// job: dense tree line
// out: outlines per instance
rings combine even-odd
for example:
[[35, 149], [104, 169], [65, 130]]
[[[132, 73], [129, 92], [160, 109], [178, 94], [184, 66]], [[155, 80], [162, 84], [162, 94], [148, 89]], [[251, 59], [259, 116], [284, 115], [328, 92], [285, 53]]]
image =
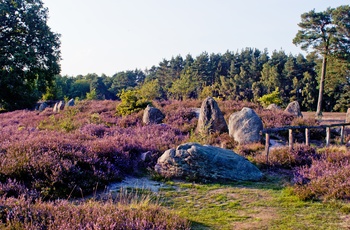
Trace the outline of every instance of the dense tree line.
[[[207, 96], [212, 96], [223, 99], [242, 100], [257, 102], [259, 98], [274, 91], [278, 88], [282, 101], [282, 106], [287, 104], [291, 101], [297, 100], [304, 110], [316, 110], [319, 80], [318, 74], [322, 64], [322, 59], [314, 53], [304, 56], [300, 54], [295, 56], [281, 51], [273, 51], [270, 56], [267, 50], [263, 51], [251, 48], [247, 48], [240, 51], [234, 52], [228, 51], [223, 54], [209, 54], [205, 51], [196, 57], [188, 55], [184, 58], [180, 56], [173, 57], [169, 60], [163, 59], [158, 65], [144, 71], [139, 70], [119, 72], [110, 77], [105, 75], [99, 76], [95, 74], [90, 74], [83, 76], [70, 77], [57, 75], [54, 84], [55, 93], [51, 95], [53, 99], [75, 98], [86, 99], [118, 99], [124, 90], [138, 90], [139, 94], [148, 99], [176, 99], [180, 100], [192, 98], [203, 98]], [[324, 101], [324, 108], [328, 111], [334, 110], [343, 111], [349, 106], [350, 70], [348, 62], [334, 58], [329, 60], [329, 64]]]
[[228, 51], [223, 54], [204, 52], [195, 57], [189, 54], [185, 58], [179, 55], [168, 60], [164, 59], [157, 65], [143, 71], [138, 69], [119, 72], [111, 76], [92, 74], [73, 76], [59, 76], [60, 44], [59, 35], [52, 32], [46, 23], [48, 10], [44, 8], [41, 0], [0, 0], [0, 112], [31, 107], [39, 98], [59, 100], [72, 98], [104, 100], [109, 99], [131, 98], [142, 101], [157, 99], [174, 99], [181, 100], [211, 96], [226, 100], [242, 100], [258, 102], [262, 96], [272, 94], [280, 97], [281, 106], [284, 106], [291, 101], [298, 100], [303, 110], [316, 110], [320, 114], [323, 108], [327, 111], [345, 111], [350, 105], [350, 6], [341, 6], [335, 9], [329, 8], [323, 12], [310, 11], [301, 15], [300, 29], [292, 42], [308, 52], [308, 56], [287, 54], [282, 50], [276, 50], [269, 54], [267, 50], [248, 48], [236, 52]]

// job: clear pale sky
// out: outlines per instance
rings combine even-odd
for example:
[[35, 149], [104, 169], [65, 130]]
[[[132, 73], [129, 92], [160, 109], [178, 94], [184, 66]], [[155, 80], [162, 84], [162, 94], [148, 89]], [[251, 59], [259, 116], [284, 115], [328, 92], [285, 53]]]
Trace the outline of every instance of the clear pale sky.
[[61, 34], [62, 75], [75, 76], [81, 74], [95, 73], [99, 75], [103, 73], [110, 76], [120, 71], [133, 70], [137, 68], [143, 70], [159, 64], [164, 58], [168, 60], [180, 54], [184, 59], [187, 54], [191, 54], [194, 58], [205, 51], [209, 53], [224, 53], [228, 50], [235, 52], [247, 47], [256, 48], [262, 51], [267, 48], [270, 55], [275, 50], [283, 50], [294, 55], [301, 53], [305, 54], [300, 48], [295, 46], [292, 41], [299, 28], [297, 24], [299, 23], [301, 14], [312, 10], [323, 11], [330, 7], [335, 7], [348, 4], [350, 0], [215, 0], [92, 0], [43, 0], [45, 7], [49, 7], [49, 19], [48, 23], [53, 32]]

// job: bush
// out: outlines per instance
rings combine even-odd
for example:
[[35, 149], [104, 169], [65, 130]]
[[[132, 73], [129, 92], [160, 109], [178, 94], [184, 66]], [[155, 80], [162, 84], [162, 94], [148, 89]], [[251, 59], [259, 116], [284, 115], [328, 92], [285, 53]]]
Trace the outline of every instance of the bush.
[[273, 111], [269, 110], [261, 110], [256, 112], [259, 115], [263, 122], [265, 128], [282, 127], [291, 125], [293, 121], [295, 118], [296, 117], [292, 115], [283, 111], [279, 111], [277, 110]]
[[[311, 165], [312, 161], [319, 158], [320, 156], [313, 147], [311, 147], [304, 145], [295, 145], [291, 152], [288, 147], [280, 147], [270, 150], [269, 157], [269, 166], [288, 169], [293, 169], [294, 167], [298, 167], [307, 165]], [[252, 160], [257, 163], [262, 165], [266, 164], [266, 157], [265, 152], [261, 154], [257, 155]]]
[[0, 173], [19, 182], [25, 184], [28, 189], [38, 191], [42, 197], [48, 198], [65, 197], [72, 193], [75, 196], [80, 196], [81, 192], [88, 194], [92, 192], [96, 184], [105, 185], [111, 181], [117, 180], [122, 178], [129, 164], [129, 160], [127, 155], [110, 145], [100, 148], [97, 141], [82, 143], [71, 136], [66, 138], [63, 136], [57, 138], [55, 134], [46, 132], [47, 133], [35, 133], [39, 136], [32, 136], [20, 142], [15, 142], [8, 146], [3, 154], [1, 154]]
[[72, 203], [68, 201], [60, 200], [53, 202], [44, 202], [37, 200], [34, 202], [24, 198], [16, 199], [2, 198], [0, 200], [0, 229], [45, 229], [49, 230], [60, 229], [134, 229], [190, 229], [190, 222], [184, 219], [155, 203], [151, 201], [149, 197], [142, 198], [141, 200], [136, 200], [137, 198], [131, 196], [131, 200], [120, 200], [114, 201], [110, 199], [105, 202], [91, 200], [84, 203]]
[[63, 113], [64, 114], [53, 114], [46, 118], [41, 121], [37, 127], [38, 129], [43, 130], [58, 130], [66, 132], [70, 132], [74, 130], [75, 130], [82, 125], [78, 120], [77, 121], [76, 115], [80, 112], [78, 108], [74, 107], [70, 107], [72, 108], [66, 108]]
[[121, 101], [121, 102], [122, 103], [118, 104], [116, 110], [118, 115], [122, 115], [123, 116], [131, 114], [139, 111], [146, 108], [151, 103], [145, 99], [141, 97], [137, 90], [130, 90], [124, 91], [124, 89], [120, 95]]
[[350, 151], [344, 152], [340, 151], [338, 152], [327, 152], [323, 153], [321, 158], [313, 160], [312, 165], [310, 166], [299, 167], [296, 171], [294, 181], [295, 183], [294, 190], [299, 197], [304, 200], [311, 199], [322, 199], [326, 200], [333, 199], [343, 199], [350, 200], [350, 183], [349, 179], [350, 175]]
[[[42, 197], [47, 198], [78, 196], [89, 194], [95, 189], [97, 184], [101, 188], [111, 182], [121, 179], [127, 174], [133, 174], [146, 171], [148, 167], [153, 168], [158, 157], [166, 150], [174, 147], [188, 140], [188, 132], [177, 129], [184, 124], [189, 126], [185, 129], [193, 128], [196, 119], [188, 115], [178, 103], [175, 108], [169, 101], [162, 104], [165, 111], [170, 111], [175, 120], [168, 120], [169, 124], [144, 126], [141, 124], [142, 118], [142, 112], [120, 117], [114, 115], [115, 101], [82, 101], [78, 105], [59, 114], [53, 114], [52, 110], [46, 110], [41, 113], [33, 111], [18, 111], [0, 114], [0, 179], [2, 192], [9, 191], [15, 191], [19, 193], [9, 192], [17, 196], [32, 190], [38, 192]], [[68, 132], [63, 132], [62, 123], [69, 120], [73, 122], [76, 127]], [[144, 163], [139, 159], [143, 152], [150, 152], [153, 157], [151, 161]], [[26, 189], [21, 189], [9, 181], [15, 181]], [[180, 123], [176, 123], [176, 117], [184, 117]]]
[[262, 105], [262, 106], [266, 107], [271, 104], [275, 104], [278, 105], [282, 104], [282, 100], [280, 94], [279, 88], [277, 87], [272, 93], [268, 94], [265, 95], [258, 99], [258, 100]]

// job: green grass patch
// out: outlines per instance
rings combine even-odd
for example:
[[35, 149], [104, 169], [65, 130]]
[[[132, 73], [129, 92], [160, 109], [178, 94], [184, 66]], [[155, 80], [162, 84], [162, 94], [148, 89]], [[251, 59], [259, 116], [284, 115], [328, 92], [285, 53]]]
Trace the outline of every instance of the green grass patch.
[[344, 218], [350, 211], [350, 206], [339, 201], [335, 204], [309, 201], [303, 201], [293, 194], [293, 189], [287, 185], [284, 177], [270, 176], [261, 182], [239, 182], [224, 184], [204, 184], [180, 182], [173, 182], [172, 184], [177, 189], [161, 191], [162, 205], [173, 210], [182, 217], [191, 221], [193, 229], [347, 229], [347, 224]]

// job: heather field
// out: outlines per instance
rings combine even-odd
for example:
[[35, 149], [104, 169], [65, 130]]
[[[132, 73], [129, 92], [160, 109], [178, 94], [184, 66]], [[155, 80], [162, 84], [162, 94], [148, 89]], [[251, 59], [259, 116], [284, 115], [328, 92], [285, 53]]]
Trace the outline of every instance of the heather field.
[[[323, 147], [324, 133], [318, 130], [311, 131], [311, 136], [318, 141], [316, 145], [306, 146], [299, 144], [290, 152], [287, 147], [272, 148], [267, 165], [263, 142], [239, 147], [227, 134], [204, 135], [195, 132], [197, 118], [193, 108], [199, 108], [201, 104], [200, 100], [177, 101], [154, 101], [153, 105], [161, 110], [166, 116], [163, 125], [142, 125], [142, 111], [125, 116], [116, 115], [116, 107], [119, 102], [107, 101], [79, 101], [76, 106], [67, 108], [59, 113], [54, 113], [49, 108], [42, 112], [22, 110], [0, 114], [0, 229], [234, 229], [347, 229], [350, 225], [350, 206], [348, 202], [350, 198], [350, 151], [348, 147], [338, 145], [339, 139], [335, 131], [332, 135], [333, 145], [327, 148]], [[262, 181], [253, 183], [249, 182], [205, 183], [198, 181], [169, 181], [154, 173], [153, 168], [158, 158], [165, 150], [189, 141], [214, 145], [231, 149], [247, 158], [261, 169], [265, 175]], [[227, 121], [230, 114], [246, 106], [254, 109], [262, 119], [265, 127], [281, 127], [287, 125], [315, 125], [319, 123], [310, 117], [302, 119], [280, 112], [266, 111], [256, 104], [233, 101], [219, 101], [218, 103]], [[155, 194], [142, 190], [128, 190], [103, 199], [99, 198], [109, 184], [122, 180], [125, 176], [148, 177], [162, 181], [170, 187]], [[303, 142], [303, 132], [296, 133], [296, 140]], [[286, 139], [287, 133], [277, 133], [275, 138]], [[147, 152], [151, 157], [144, 160], [140, 157]]]

